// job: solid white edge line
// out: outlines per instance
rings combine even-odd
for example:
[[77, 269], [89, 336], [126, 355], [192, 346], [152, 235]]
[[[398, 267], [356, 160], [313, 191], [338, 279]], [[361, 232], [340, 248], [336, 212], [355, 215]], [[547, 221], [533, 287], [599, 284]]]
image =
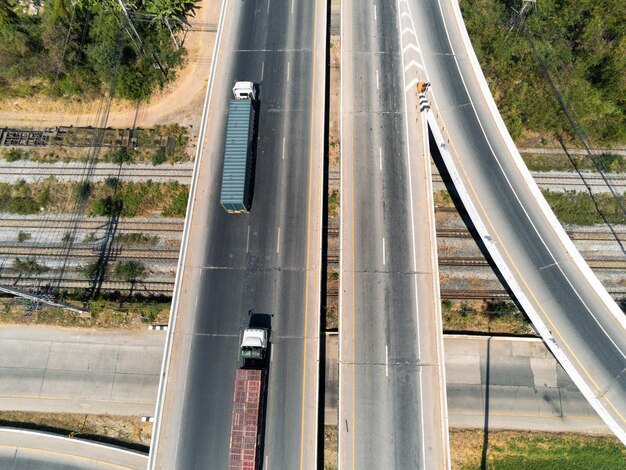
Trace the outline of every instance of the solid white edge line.
[[[407, 91], [402, 94], [404, 110], [405, 132], [405, 142], [407, 162], [411, 220], [411, 228], [413, 251], [413, 271], [416, 272], [417, 268], [415, 237], [415, 222], [413, 202], [412, 173], [411, 170], [411, 157], [409, 145], [409, 127], [408, 120]], [[422, 466], [426, 468], [425, 440], [424, 431], [424, 422], [423, 395], [423, 388], [422, 367], [418, 367], [419, 373], [419, 395], [420, 424], [421, 452]], [[414, 289], [416, 309], [416, 329], [417, 339], [420, 335], [418, 305], [418, 297], [417, 276], [415, 273], [414, 277]], [[401, 25], [400, 0], [397, 0], [398, 22], [398, 28]], [[417, 340], [417, 345], [418, 361], [421, 361], [421, 349], [420, 342]], [[405, 66], [404, 51], [404, 46], [402, 55], [401, 53], [402, 69], [403, 71]], [[406, 78], [404, 73], [402, 73], [403, 86], [406, 91]], [[400, 44], [402, 48], [404, 41], [402, 35], [400, 35]]]
[[[344, 246], [343, 233], [346, 225], [342, 223], [339, 235], [340, 252], [339, 261], [339, 272], [338, 317], [338, 366], [338, 407], [337, 411], [338, 419], [338, 435], [337, 458], [338, 470], [342, 469], [341, 465], [342, 461], [342, 431], [343, 408], [342, 391], [344, 378], [343, 373], [342, 339], [343, 311], [344, 258]], [[345, 18], [345, 0], [340, 0], [340, 63], [339, 72], [340, 76], [339, 105], [339, 112], [340, 170], [340, 194], [341, 220], [347, 221], [344, 212], [345, 208], [344, 199], [345, 196], [343, 183], [344, 179], [344, 173], [343, 168], [345, 160], [341, 154], [344, 146], [343, 105], [345, 51], [348, 45], [344, 42]]]
[[200, 130], [198, 137], [198, 145], [195, 157], [194, 167], [187, 208], [187, 216], [183, 230], [182, 241], [176, 276], [172, 302], [168, 323], [169, 327], [164, 348], [164, 353], [162, 361], [161, 377], [159, 384], [155, 409], [153, 430], [147, 467], [151, 470], [155, 468], [161, 427], [161, 417], [169, 372], [169, 361], [176, 321], [176, 314], [180, 300], [180, 293], [187, 249], [189, 241], [191, 223], [200, 164], [204, 143], [208, 113], [211, 100], [215, 74], [219, 57], [217, 53], [221, 43], [223, 27], [229, 0], [222, 0], [222, 3], [212, 58], [211, 70], [206, 92]]
[[[329, 3], [325, 2], [323, 8], [316, 9], [322, 25], [322, 29], [320, 37], [325, 39], [318, 41], [322, 49], [321, 54], [322, 67], [316, 69], [318, 74], [321, 74], [322, 79], [318, 80], [314, 77], [312, 78], [322, 92], [315, 95], [322, 102], [321, 110], [325, 108], [327, 96], [324, 92], [326, 85], [326, 56], [327, 23]], [[321, 317], [320, 313], [321, 305], [321, 292], [319, 288], [321, 285], [322, 274], [321, 269], [317, 269], [317, 280], [318, 292], [317, 296], [318, 300], [316, 317], [317, 319], [316, 330], [313, 337], [317, 339], [317, 354], [316, 361], [318, 365], [315, 369], [315, 409], [319, 409], [319, 367], [321, 352], [321, 342], [320, 338], [321, 322]], [[318, 220], [320, 228], [318, 238], [319, 249], [318, 253], [320, 265], [321, 265], [323, 230], [321, 228], [323, 211], [324, 193], [323, 189], [324, 185], [323, 177], [324, 173], [324, 158], [319, 158], [318, 166], [319, 180], [319, 205]], [[318, 136], [320, 148], [323, 154], [325, 135], [324, 126]], [[317, 424], [315, 426], [316, 431], [313, 440], [313, 448], [317, 450], [319, 430]], [[316, 458], [313, 470], [317, 469], [318, 460]], [[315, 58], [315, 51], [312, 56]], [[314, 106], [314, 102], [310, 105]]]

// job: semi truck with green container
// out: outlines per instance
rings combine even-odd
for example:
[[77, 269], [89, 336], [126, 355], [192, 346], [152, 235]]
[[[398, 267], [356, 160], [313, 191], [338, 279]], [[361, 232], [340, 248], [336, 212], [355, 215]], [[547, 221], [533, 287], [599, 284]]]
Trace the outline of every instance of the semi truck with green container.
[[247, 81], [235, 82], [233, 89], [234, 98], [230, 100], [227, 123], [220, 202], [224, 209], [230, 213], [248, 213], [251, 207], [253, 170], [254, 164], [253, 157], [255, 133], [255, 112], [256, 96], [255, 83]]

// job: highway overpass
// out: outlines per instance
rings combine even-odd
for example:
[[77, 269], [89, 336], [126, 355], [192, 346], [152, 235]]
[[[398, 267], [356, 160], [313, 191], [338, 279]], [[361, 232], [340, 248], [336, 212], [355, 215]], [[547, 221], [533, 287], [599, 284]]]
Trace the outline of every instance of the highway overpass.
[[417, 101], [403, 71], [418, 67], [404, 63], [401, 40], [402, 24], [396, 2], [366, 3], [349, 0], [342, 2], [341, 45], [341, 237], [339, 391], [339, 468], [449, 468], [448, 429], [443, 367], [443, 348], [434, 221], [434, 208], [426, 122], [416, 109]]
[[428, 96], [432, 110], [429, 119], [440, 161], [444, 162], [459, 195], [491, 256], [517, 299], [547, 344], [585, 396], [615, 434], [626, 444], [626, 321], [624, 315], [582, 259], [549, 208], [522, 161], [498, 113], [467, 36], [457, 3], [452, 0], [407, 0], [410, 4], [410, 17], [415, 26], [416, 46], [423, 60], [424, 76], [433, 84]]
[[[318, 337], [319, 333], [322, 209], [322, 177], [324, 130], [326, 6], [324, 2], [266, 0], [255, 2], [225, 0], [219, 22], [214, 60], [208, 88], [179, 266], [163, 370], [164, 376], [158, 399], [150, 468], [204, 468], [209, 461], [214, 469], [227, 466], [235, 370], [238, 366], [238, 344], [241, 327], [249, 322], [249, 312], [272, 314], [271, 353], [262, 460], [265, 468], [315, 468], [317, 457]], [[252, 207], [249, 214], [227, 214], [219, 204], [227, 107], [233, 84], [237, 79], [259, 83], [258, 133]]]

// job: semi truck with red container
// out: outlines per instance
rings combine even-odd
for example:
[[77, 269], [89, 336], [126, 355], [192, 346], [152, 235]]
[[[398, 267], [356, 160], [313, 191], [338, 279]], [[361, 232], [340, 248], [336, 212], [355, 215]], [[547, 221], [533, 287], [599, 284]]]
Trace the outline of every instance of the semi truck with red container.
[[240, 348], [240, 356], [241, 366], [236, 372], [234, 392], [228, 470], [259, 470], [261, 457], [260, 452], [263, 440], [264, 412], [267, 382], [268, 328], [246, 328], [243, 332]]

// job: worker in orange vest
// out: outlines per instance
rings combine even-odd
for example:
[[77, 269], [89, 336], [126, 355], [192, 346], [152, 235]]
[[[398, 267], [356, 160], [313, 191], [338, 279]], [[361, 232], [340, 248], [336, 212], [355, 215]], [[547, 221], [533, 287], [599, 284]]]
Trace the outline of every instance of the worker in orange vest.
[[419, 93], [423, 93], [427, 91], [431, 84], [430, 82], [418, 82], [417, 85], [417, 92]]

